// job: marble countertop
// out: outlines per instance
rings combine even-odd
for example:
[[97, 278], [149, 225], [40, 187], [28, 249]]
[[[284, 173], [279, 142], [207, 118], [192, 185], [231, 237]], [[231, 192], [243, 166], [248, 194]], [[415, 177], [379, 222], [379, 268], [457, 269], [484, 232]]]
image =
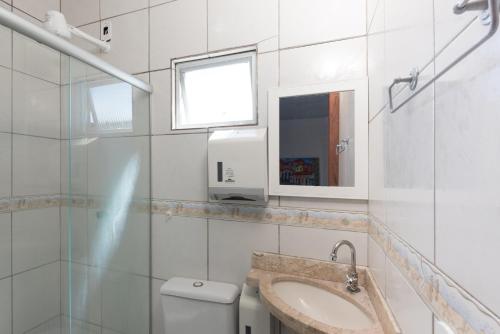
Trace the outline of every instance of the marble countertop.
[[[247, 277], [247, 284], [259, 288], [262, 301], [268, 308], [270, 312], [286, 326], [297, 333], [306, 334], [401, 334], [400, 330], [391, 312], [375, 282], [371, 273], [367, 267], [357, 266], [361, 291], [355, 295], [347, 291], [345, 287], [345, 276], [350, 266], [331, 262], [301, 258], [270, 253], [254, 252], [252, 258], [252, 268]], [[324, 289], [345, 299], [358, 307], [373, 321], [373, 327], [357, 330], [333, 327], [318, 321], [294, 309], [278, 297], [272, 288], [272, 284], [280, 281], [292, 281], [301, 282]]]

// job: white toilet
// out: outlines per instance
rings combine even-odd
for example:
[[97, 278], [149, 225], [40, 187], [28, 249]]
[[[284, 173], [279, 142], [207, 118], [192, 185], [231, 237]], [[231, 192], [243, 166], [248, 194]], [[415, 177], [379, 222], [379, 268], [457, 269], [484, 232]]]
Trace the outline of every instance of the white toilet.
[[171, 279], [162, 285], [161, 290], [161, 296], [165, 329], [165, 334], [234, 334], [238, 333], [238, 308], [239, 288], [235, 285], [224, 283], [183, 278], [176, 278]]

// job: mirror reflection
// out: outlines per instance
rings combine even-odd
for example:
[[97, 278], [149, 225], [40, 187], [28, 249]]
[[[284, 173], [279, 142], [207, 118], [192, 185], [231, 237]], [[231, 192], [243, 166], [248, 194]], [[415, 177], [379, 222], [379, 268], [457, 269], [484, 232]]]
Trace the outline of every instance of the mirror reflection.
[[354, 91], [337, 91], [317, 94], [281, 97], [279, 107], [280, 131], [279, 140], [280, 162], [280, 185], [309, 186], [355, 187], [355, 164], [354, 143], [355, 139], [354, 126]]

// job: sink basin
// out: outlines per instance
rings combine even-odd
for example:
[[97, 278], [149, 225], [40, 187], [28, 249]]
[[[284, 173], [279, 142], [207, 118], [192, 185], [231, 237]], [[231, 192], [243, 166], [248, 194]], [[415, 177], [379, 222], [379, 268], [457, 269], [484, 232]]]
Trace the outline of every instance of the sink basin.
[[334, 327], [355, 330], [367, 328], [373, 326], [374, 322], [367, 314], [357, 306], [349, 301], [333, 293], [315, 286], [300, 282], [290, 281], [279, 281], [272, 284], [272, 288], [278, 297], [291, 307], [305, 315], [315, 320]]

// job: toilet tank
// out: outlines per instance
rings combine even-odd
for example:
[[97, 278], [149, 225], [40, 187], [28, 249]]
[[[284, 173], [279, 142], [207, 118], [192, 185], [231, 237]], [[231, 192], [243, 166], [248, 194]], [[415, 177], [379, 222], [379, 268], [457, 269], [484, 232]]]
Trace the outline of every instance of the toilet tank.
[[224, 283], [176, 277], [171, 279], [162, 285], [161, 290], [161, 296], [165, 329], [165, 334], [234, 334], [238, 332], [238, 310], [239, 288], [235, 285]]

